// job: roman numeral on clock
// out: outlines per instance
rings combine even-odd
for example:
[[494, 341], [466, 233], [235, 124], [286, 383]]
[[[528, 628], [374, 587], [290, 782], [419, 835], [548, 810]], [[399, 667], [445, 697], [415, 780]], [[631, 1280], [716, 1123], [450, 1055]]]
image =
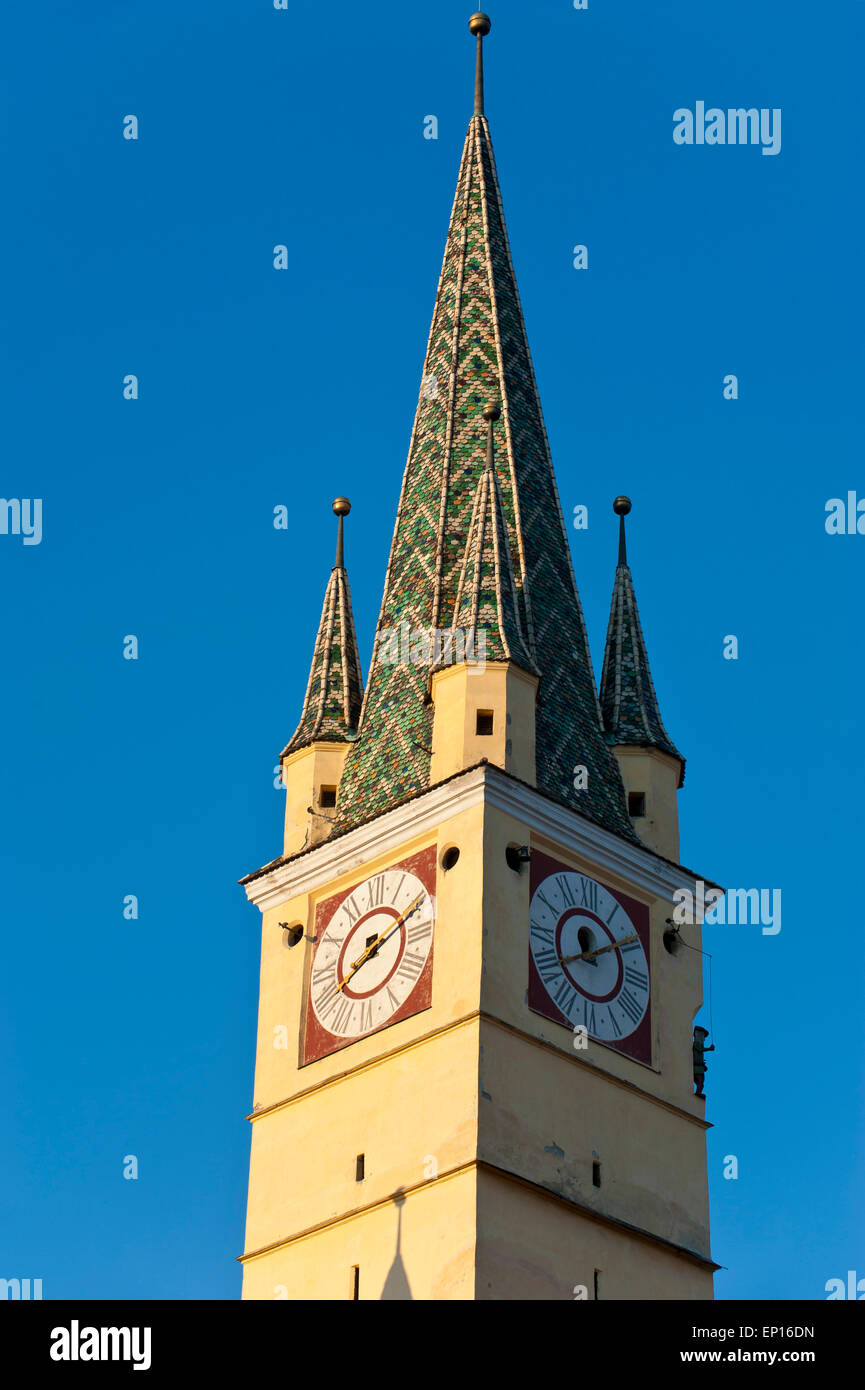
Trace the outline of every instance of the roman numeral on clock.
[[598, 885], [592, 880], [582, 877], [581, 880], [581, 905], [587, 905], [593, 912], [597, 910], [597, 905]]
[[404, 956], [397, 971], [397, 975], [402, 975], [415, 980], [419, 975], [425, 963], [425, 957], [412, 954], [407, 951]]
[[554, 941], [554, 934], [553, 929], [544, 927], [530, 921], [530, 934], [552, 945]]
[[558, 909], [554, 908], [541, 889], [538, 889], [536, 895], [544, 905], [553, 917], [553, 918], [557, 920], [559, 915]]
[[575, 992], [570, 984], [567, 980], [562, 980], [553, 995], [553, 999], [559, 1009], [568, 1017], [573, 1004]]
[[563, 902], [569, 906], [575, 905], [576, 901], [567, 875], [557, 875], [556, 880]]
[[425, 923], [420, 922], [407, 927], [407, 945], [411, 945], [418, 941], [432, 934], [432, 922]]
[[560, 973], [559, 962], [555, 949], [545, 948], [535, 952], [534, 957], [537, 969], [543, 980], [547, 983], [559, 977]]
[[385, 881], [384, 875], [379, 875], [368, 882], [368, 908], [378, 906], [383, 902]]
[[335, 1013], [333, 1018], [328, 1025], [332, 1032], [340, 1032], [344, 1026], [348, 1025], [354, 1006], [354, 1001], [343, 997]]
[[350, 926], [357, 921], [361, 914], [361, 909], [354, 901], [353, 896], [349, 895], [343, 903], [343, 907], [349, 919]]
[[643, 1011], [638, 1002], [631, 994], [627, 987], [623, 987], [618, 996], [616, 1002], [620, 1004], [626, 1014], [631, 1020], [632, 1024], [636, 1025], [640, 1021]]
[[342, 996], [335, 990], [327, 986], [318, 996], [314, 1001], [315, 1008], [320, 1020], [325, 1023], [329, 1018], [329, 1016], [336, 1008], [338, 1003]]
[[646, 973], [630, 965], [626, 965], [624, 969], [624, 977], [626, 981], [637, 989], [648, 990], [648, 977]]

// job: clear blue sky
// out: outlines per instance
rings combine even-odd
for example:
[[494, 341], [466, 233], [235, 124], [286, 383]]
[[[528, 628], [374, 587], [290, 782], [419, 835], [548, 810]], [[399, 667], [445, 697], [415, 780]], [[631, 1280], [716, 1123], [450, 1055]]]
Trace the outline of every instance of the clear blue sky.
[[[2, 90], [5, 301], [0, 493], [44, 499], [42, 545], [0, 535], [2, 626], [0, 829], [3, 980], [0, 1276], [43, 1277], [45, 1297], [233, 1298], [239, 1295], [258, 981], [259, 919], [235, 881], [280, 851], [282, 800], [271, 771], [297, 720], [334, 539], [333, 496], [352, 497], [346, 554], [366, 669], [472, 88], [471, 4], [299, 3], [279, 13], [269, 0], [91, 0], [83, 5], [50, 0], [6, 14]], [[783, 889], [783, 929], [713, 928], [715, 1052], [707, 1083], [713, 1239], [719, 1298], [823, 1298], [826, 1279], [865, 1269], [862, 1193], [862, 581], [865, 538], [826, 535], [825, 501], [865, 487], [862, 447], [862, 4], [729, 0], [722, 6], [496, 1], [488, 49], [487, 102], [518, 277], [564, 509], [589, 506], [589, 530], [569, 533], [598, 673], [615, 563], [614, 494], [632, 496], [629, 551], [664, 719], [689, 763], [681, 804], [683, 862], [729, 886]], [[782, 152], [674, 145], [672, 112], [698, 102], [783, 109]], [[273, 507], [286, 503], [297, 521], [290, 533], [272, 529]], [[288, 244], [292, 270], [272, 269], [274, 244]], [[140, 376], [140, 400], [121, 399], [125, 374]], [[589, 245], [589, 271], [572, 269], [574, 244]], [[140, 660], [122, 660], [124, 635], [140, 637]], [[722, 399], [724, 374], [738, 374], [740, 400]], [[739, 661], [721, 659], [726, 634], [739, 636]], [[139, 141], [122, 139], [124, 115], [140, 118]], [[140, 920], [123, 920], [124, 895], [140, 898]], [[123, 1181], [125, 1154], [138, 1155], [139, 1181]], [[724, 1155], [739, 1157], [739, 1180], [722, 1179]], [[422, 138], [426, 115], [439, 117], [438, 141]]]

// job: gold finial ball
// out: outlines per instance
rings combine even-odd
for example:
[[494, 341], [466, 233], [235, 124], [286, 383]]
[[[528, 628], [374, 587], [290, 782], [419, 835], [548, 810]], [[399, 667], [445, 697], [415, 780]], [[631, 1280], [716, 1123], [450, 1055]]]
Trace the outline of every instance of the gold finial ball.
[[337, 497], [332, 504], [332, 511], [338, 516], [344, 516], [348, 515], [351, 509], [350, 501], [344, 497]]
[[499, 420], [501, 416], [501, 408], [496, 402], [488, 402], [484, 405], [483, 412], [483, 416], [485, 420], [494, 422]]
[[482, 12], [477, 12], [470, 17], [469, 24], [469, 28], [472, 34], [484, 37], [489, 34], [491, 27], [491, 21], [488, 15]]
[[626, 496], [621, 495], [615, 498], [613, 505], [614, 514], [621, 516], [626, 515], [631, 511], [632, 504], [630, 499]]

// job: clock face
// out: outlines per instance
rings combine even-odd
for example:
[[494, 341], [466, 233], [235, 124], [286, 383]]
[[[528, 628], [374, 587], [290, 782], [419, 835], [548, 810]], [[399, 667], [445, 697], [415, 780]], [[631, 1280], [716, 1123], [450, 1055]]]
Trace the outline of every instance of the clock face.
[[592, 1037], [642, 1061], [651, 1062], [648, 908], [586, 875], [560, 864], [536, 852], [532, 858], [533, 869], [529, 929], [530, 959], [529, 1005], [533, 1010], [572, 1029], [581, 1024]]
[[316, 945], [310, 972], [303, 1062], [314, 1060], [430, 1005], [434, 912], [434, 900], [431, 890], [436, 866], [433, 849], [371, 876], [344, 893], [319, 905], [316, 924]]

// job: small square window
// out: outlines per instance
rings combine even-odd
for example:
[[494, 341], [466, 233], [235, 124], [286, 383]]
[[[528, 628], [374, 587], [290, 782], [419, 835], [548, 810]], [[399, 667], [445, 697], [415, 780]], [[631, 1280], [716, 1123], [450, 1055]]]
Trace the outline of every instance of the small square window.
[[334, 808], [336, 805], [336, 794], [337, 790], [335, 786], [322, 786], [320, 790], [320, 804], [322, 808]]
[[493, 734], [494, 718], [492, 711], [479, 711], [477, 712], [476, 731], [477, 735], [489, 736]]
[[365, 1179], [365, 1154], [359, 1154], [356, 1158], [356, 1181], [360, 1182]]
[[645, 794], [641, 792], [628, 792], [628, 813], [632, 818], [645, 817]]
[[592, 1168], [592, 1176], [593, 1184], [596, 1188], [600, 1188], [601, 1184], [601, 1166], [599, 1161], [593, 1161]]

